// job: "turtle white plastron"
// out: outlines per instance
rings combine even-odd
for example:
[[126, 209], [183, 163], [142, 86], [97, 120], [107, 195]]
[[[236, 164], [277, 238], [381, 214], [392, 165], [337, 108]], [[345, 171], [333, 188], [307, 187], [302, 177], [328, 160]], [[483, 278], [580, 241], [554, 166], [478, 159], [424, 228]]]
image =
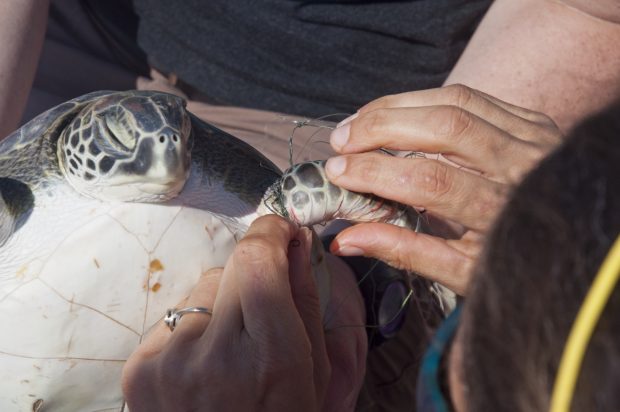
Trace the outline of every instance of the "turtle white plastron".
[[237, 240], [255, 217], [267, 188], [281, 177], [277, 168], [253, 148], [187, 113], [183, 99], [168, 94], [132, 91], [91, 93], [58, 106], [36, 118], [0, 143], [0, 321], [3, 326], [0, 338], [0, 411], [57, 410], [61, 411], [121, 410], [120, 372], [125, 361], [152, 325], [159, 321], [167, 309], [182, 299], [206, 269], [224, 265]]

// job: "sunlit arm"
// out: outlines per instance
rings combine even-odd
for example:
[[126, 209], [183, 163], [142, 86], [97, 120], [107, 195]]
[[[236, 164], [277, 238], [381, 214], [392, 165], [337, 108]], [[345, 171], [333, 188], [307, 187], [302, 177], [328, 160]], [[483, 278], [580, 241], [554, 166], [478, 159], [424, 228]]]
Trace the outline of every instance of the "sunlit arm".
[[46, 26], [49, 4], [49, 0], [1, 0], [0, 6], [0, 140], [18, 127], [31, 88], [43, 42]]
[[445, 84], [461, 83], [488, 93], [508, 102], [546, 113], [554, 119], [562, 130], [566, 131], [589, 114], [598, 110], [620, 96], [620, 2], [616, 0], [517, 0], [496, 0], [481, 23], [463, 54]]

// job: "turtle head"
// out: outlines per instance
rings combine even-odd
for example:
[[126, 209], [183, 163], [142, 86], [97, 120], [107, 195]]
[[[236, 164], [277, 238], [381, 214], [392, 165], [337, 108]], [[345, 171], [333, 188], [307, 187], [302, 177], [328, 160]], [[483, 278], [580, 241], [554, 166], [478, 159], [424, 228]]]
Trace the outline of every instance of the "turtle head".
[[57, 152], [61, 169], [71, 185], [82, 194], [103, 200], [158, 202], [170, 199], [180, 192], [190, 173], [191, 121], [185, 107], [185, 101], [179, 97], [164, 93], [131, 91], [111, 94], [102, 97], [85, 107], [63, 131], [58, 141]]

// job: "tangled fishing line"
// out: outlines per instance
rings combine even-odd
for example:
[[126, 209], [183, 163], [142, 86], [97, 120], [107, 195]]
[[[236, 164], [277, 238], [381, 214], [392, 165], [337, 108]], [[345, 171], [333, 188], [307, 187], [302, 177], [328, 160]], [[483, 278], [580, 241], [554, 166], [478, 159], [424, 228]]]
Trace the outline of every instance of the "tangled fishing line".
[[[324, 319], [325, 332], [342, 328], [366, 328], [372, 341], [375, 334], [373, 331], [379, 330], [397, 320], [411, 304], [424, 321], [424, 329], [429, 336], [441, 317], [437, 308], [441, 309], [441, 302], [433, 291], [432, 283], [412, 273], [407, 274], [403, 278], [408, 288], [406, 295], [402, 297], [397, 310], [392, 316], [379, 322], [380, 317], [377, 311], [377, 281], [375, 277], [379, 261], [368, 259], [369, 264], [363, 273], [357, 273], [357, 284], [359, 289], [366, 281], [371, 284], [365, 288], [370, 291], [370, 296], [366, 297], [367, 312], [374, 322], [365, 324], [333, 325], [336, 314], [349, 300], [355, 296], [356, 291], [352, 290], [333, 306]], [[289, 167], [293, 165], [305, 150], [312, 144], [317, 143], [328, 144], [326, 140], [312, 141], [321, 131], [335, 129], [336, 123], [325, 120], [339, 116], [345, 116], [345, 114], [332, 114], [315, 119], [299, 118], [285, 116], [280, 119], [291, 123], [292, 129], [288, 140], [289, 156]], [[300, 153], [295, 154], [293, 142], [297, 131], [305, 127], [312, 127], [317, 129], [303, 143]], [[282, 213], [281, 194], [273, 193], [273, 206], [275, 212]], [[411, 152], [400, 155], [409, 158], [418, 158], [425, 157], [425, 154], [418, 152]], [[396, 156], [396, 154], [388, 150], [380, 149], [381, 152], [387, 155]], [[401, 204], [401, 213], [405, 213], [407, 206]]]

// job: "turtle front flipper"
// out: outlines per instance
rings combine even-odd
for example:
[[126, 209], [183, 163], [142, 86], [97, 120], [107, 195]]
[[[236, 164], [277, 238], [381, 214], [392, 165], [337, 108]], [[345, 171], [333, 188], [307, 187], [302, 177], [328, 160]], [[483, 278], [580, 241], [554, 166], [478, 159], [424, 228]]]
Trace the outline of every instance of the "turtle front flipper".
[[30, 189], [26, 184], [14, 179], [4, 177], [0, 177], [0, 247], [4, 245], [14, 232], [24, 223], [31, 211], [34, 205], [34, 197]]
[[326, 223], [335, 219], [344, 219], [354, 222], [383, 222], [410, 228], [417, 231], [421, 222], [419, 213], [411, 207], [370, 194], [350, 191], [339, 187], [331, 183], [326, 176], [324, 160], [298, 163], [283, 173], [282, 178], [271, 187], [265, 199], [266, 206], [273, 209], [278, 213], [303, 226]]

